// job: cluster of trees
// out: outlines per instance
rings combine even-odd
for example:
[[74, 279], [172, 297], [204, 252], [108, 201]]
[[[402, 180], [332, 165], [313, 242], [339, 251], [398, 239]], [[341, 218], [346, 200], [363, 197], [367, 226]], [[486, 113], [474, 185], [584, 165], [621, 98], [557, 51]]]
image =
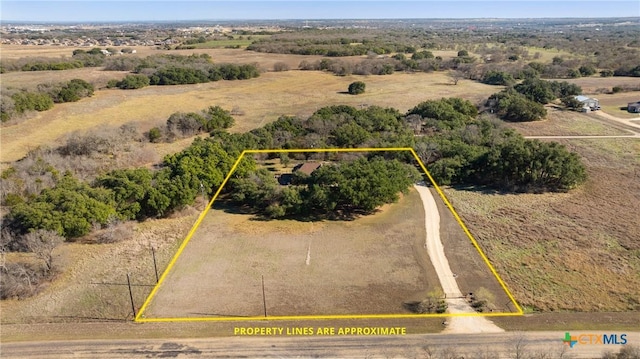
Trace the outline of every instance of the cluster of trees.
[[489, 97], [487, 104], [498, 116], [505, 120], [513, 122], [522, 122], [538, 120], [545, 117], [547, 112], [543, 105], [559, 98], [567, 105], [575, 105], [573, 97], [582, 93], [582, 89], [577, 85], [569, 83], [565, 81], [547, 81], [536, 78], [527, 78], [521, 83], [494, 94]]
[[349, 32], [342, 30], [311, 30], [295, 33], [280, 33], [264, 39], [257, 40], [247, 47], [248, 50], [272, 53], [282, 53], [304, 55], [321, 55], [330, 57], [353, 56], [365, 55], [369, 53], [382, 54], [388, 54], [396, 52], [410, 53], [415, 51], [416, 47], [399, 42], [394, 42], [387, 39], [381, 40], [374, 35], [353, 31]]
[[444, 61], [439, 57], [424, 57], [418, 56], [418, 60], [412, 58], [407, 58], [402, 54], [397, 54], [392, 57], [386, 58], [379, 58], [373, 57], [362, 60], [358, 62], [338, 59], [331, 59], [327, 58], [313, 62], [303, 60], [299, 65], [299, 70], [315, 70], [332, 72], [337, 75], [342, 76], [353, 74], [360, 75], [387, 75], [392, 74], [397, 71], [418, 72], [429, 72], [456, 68], [458, 65], [452, 61]]
[[[288, 116], [247, 133], [229, 133], [223, 130], [233, 123], [229, 113], [216, 106], [199, 113], [174, 114], [168, 122], [168, 126], [196, 126], [199, 131], [212, 131], [209, 139], [196, 139], [190, 147], [177, 154], [166, 156], [157, 170], [145, 168], [123, 169], [107, 172], [90, 181], [82, 182], [67, 173], [61, 177], [45, 163], [37, 164], [37, 171], [50, 173], [51, 186], [12, 201], [10, 213], [5, 217], [5, 225], [18, 235], [41, 229], [53, 231], [67, 238], [84, 236], [94, 228], [104, 227], [114, 220], [142, 219], [163, 216], [194, 202], [197, 196], [203, 193], [210, 196], [220, 185], [242, 150], [249, 148], [258, 149], [380, 147], [414, 147], [438, 182], [444, 184], [479, 184], [505, 190], [530, 191], [563, 191], [574, 187], [585, 180], [585, 171], [578, 157], [558, 144], [527, 140], [487, 119], [477, 116], [477, 109], [468, 101], [456, 98], [424, 101], [404, 114], [392, 108], [371, 107], [359, 109], [348, 106], [331, 106], [320, 109], [306, 119]], [[380, 155], [386, 159], [353, 154], [353, 161], [322, 167], [309, 177], [297, 176], [293, 185], [286, 188], [275, 186], [273, 175], [256, 169], [256, 162], [250, 156], [241, 162], [232, 176], [229, 199], [269, 217], [321, 215], [331, 216], [370, 212], [382, 203], [394, 200], [396, 195], [417, 179], [416, 174], [407, 164], [412, 159], [408, 153], [389, 152]], [[333, 160], [328, 153], [290, 154], [297, 159]], [[74, 145], [68, 148], [69, 153], [86, 147]]]
[[265, 169], [259, 170], [246, 177], [241, 177], [230, 181], [231, 201], [253, 212], [271, 218], [294, 217], [321, 217], [338, 218], [370, 213], [383, 204], [397, 201], [400, 192], [406, 192], [410, 186], [421, 178], [419, 172], [411, 165], [395, 160], [386, 160], [380, 157], [372, 156], [368, 158], [361, 158], [348, 162], [326, 164], [308, 175], [296, 171], [292, 184], [288, 186], [280, 186], [271, 173]]
[[218, 106], [212, 106], [199, 112], [191, 112], [187, 113], [181, 112], [174, 113], [167, 119], [165, 128], [154, 127], [146, 134], [150, 142], [170, 142], [178, 138], [188, 137], [205, 132], [218, 132], [229, 128], [233, 126], [235, 121], [230, 112]]
[[65, 83], [61, 83], [53, 85], [39, 85], [37, 91], [28, 91], [24, 90], [11, 93], [2, 92], [2, 104], [0, 114], [2, 122], [8, 121], [15, 117], [23, 114], [28, 111], [45, 111], [52, 108], [55, 103], [74, 102], [86, 97], [92, 96], [94, 92], [94, 88], [92, 84], [80, 79], [73, 79]]
[[208, 69], [204, 70], [195, 68], [170, 66], [157, 69], [154, 73], [149, 75], [150, 85], [167, 85], [186, 84], [205, 83], [210, 81], [229, 80], [241, 80], [254, 78], [259, 76], [259, 70], [255, 65], [249, 64], [240, 65], [230, 64], [212, 65]]
[[[55, 185], [12, 206], [6, 224], [14, 233], [21, 235], [31, 231], [41, 229], [53, 231], [66, 238], [74, 238], [86, 235], [94, 228], [104, 227], [114, 219], [141, 219], [166, 215], [172, 211], [193, 203], [199, 193], [212, 194], [222, 182], [240, 152], [226, 150], [217, 142], [210, 140], [196, 139], [190, 147], [179, 153], [167, 156], [162, 163], [162, 168], [156, 172], [145, 168], [115, 170], [100, 176], [90, 183], [80, 181], [68, 173], [54, 178]], [[249, 159], [235, 172], [241, 176], [256, 165]]]
[[[404, 68], [414, 70], [422, 65], [417, 64], [421, 58], [420, 50], [458, 50], [459, 54], [451, 62], [451, 68], [461, 65], [477, 65], [479, 59], [469, 54], [479, 54], [485, 64], [509, 64], [509, 74], [518, 79], [517, 72], [527, 72], [534, 68], [537, 75], [543, 78], [571, 78], [594, 75], [597, 68], [610, 75], [623, 76], [640, 76], [640, 68], [636, 35], [633, 31], [621, 30], [615, 27], [602, 28], [598, 35], [591, 32], [587, 34], [583, 30], [562, 28], [563, 36], [555, 36], [556, 27], [547, 25], [544, 29], [537, 28], [534, 32], [523, 29], [510, 29], [496, 33], [488, 29], [477, 29], [470, 33], [459, 33], [456, 28], [427, 29], [418, 27], [410, 29], [393, 29], [307, 30], [296, 32], [281, 33], [253, 43], [247, 48], [252, 51], [314, 55], [321, 55], [330, 57], [343, 56], [382, 55], [396, 53]], [[556, 51], [560, 50], [573, 54], [580, 54], [580, 58], [561, 55], [555, 56], [550, 63], [540, 63], [541, 53], [535, 51], [536, 47], [544, 51]], [[599, 44], [594, 52], [594, 43]], [[525, 62], [534, 60], [527, 66]], [[410, 59], [405, 54], [412, 54]]]
[[96, 47], [88, 51], [78, 49], [73, 51], [73, 55], [66, 59], [41, 57], [37, 58], [32, 57], [13, 60], [3, 60], [0, 66], [0, 73], [15, 71], [36, 71], [65, 70], [86, 67], [95, 67], [103, 65], [106, 57], [101, 48]]
[[137, 89], [145, 87], [150, 85], [150, 81], [149, 77], [144, 75], [137, 74], [135, 75], [128, 75], [120, 81], [116, 80], [110, 80], [107, 85], [108, 88], [116, 87], [122, 89]]
[[[209, 54], [195, 54], [187, 56], [179, 55], [165, 55], [149, 56], [145, 58], [121, 57], [110, 59], [105, 66], [105, 70], [122, 71], [131, 71], [139, 75], [147, 76], [150, 85], [170, 85], [203, 83], [222, 80], [240, 80], [258, 77], [260, 72], [256, 64], [214, 64]], [[132, 77], [129, 81], [139, 84], [139, 80], [135, 81]], [[115, 83], [111, 83], [112, 86], [120, 87]]]
[[[525, 139], [511, 130], [504, 129], [497, 123], [485, 118], [469, 116], [469, 111], [446, 105], [452, 98], [436, 101], [430, 101], [430, 107], [437, 111], [424, 112], [420, 110], [424, 105], [419, 105], [408, 112], [418, 115], [417, 119], [410, 119], [418, 122], [422, 119], [422, 131], [432, 135], [419, 137], [414, 147], [439, 184], [471, 184], [484, 185], [498, 189], [512, 191], [563, 191], [573, 188], [586, 180], [585, 169], [577, 155], [567, 151], [565, 147], [558, 144]], [[452, 99], [459, 103], [458, 108], [471, 108], [472, 104], [465, 100]], [[428, 117], [423, 118], [420, 112]]]

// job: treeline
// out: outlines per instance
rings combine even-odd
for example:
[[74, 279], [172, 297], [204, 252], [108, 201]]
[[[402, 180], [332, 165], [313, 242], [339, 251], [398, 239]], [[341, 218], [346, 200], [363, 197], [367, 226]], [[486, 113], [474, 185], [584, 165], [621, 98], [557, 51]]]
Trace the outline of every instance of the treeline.
[[388, 54], [396, 52], [415, 52], [415, 46], [398, 41], [379, 40], [376, 35], [381, 33], [375, 30], [371, 32], [376, 34], [365, 34], [364, 32], [341, 29], [339, 30], [307, 30], [300, 32], [274, 34], [270, 38], [257, 40], [248, 46], [246, 50], [271, 53], [279, 53], [303, 55], [321, 55], [331, 57], [354, 56], [365, 55], [369, 53], [382, 54]]
[[470, 184], [487, 186], [500, 190], [522, 192], [566, 191], [586, 181], [585, 168], [576, 154], [570, 152], [562, 145], [525, 139], [511, 130], [502, 128], [499, 124], [488, 119], [473, 117], [472, 106], [468, 101], [457, 99], [429, 100], [410, 110], [407, 119], [420, 127], [420, 132], [431, 135], [418, 137], [414, 148], [439, 184]]
[[177, 55], [155, 55], [144, 58], [124, 57], [112, 58], [105, 66], [105, 70], [122, 71], [130, 71], [137, 74], [119, 82], [111, 82], [109, 86], [129, 89], [143, 87], [144, 82], [140, 76], [147, 76], [150, 85], [170, 85], [203, 83], [222, 80], [241, 80], [254, 78], [259, 76], [260, 72], [256, 64], [214, 64], [210, 56], [206, 54], [194, 54], [189, 56]]
[[566, 103], [573, 103], [573, 97], [582, 93], [582, 89], [577, 85], [569, 83], [565, 81], [547, 81], [536, 78], [527, 78], [522, 82], [490, 96], [486, 104], [495, 114], [505, 120], [513, 122], [525, 122], [538, 120], [545, 117], [547, 113], [543, 105], [559, 98]]
[[107, 56], [103, 53], [101, 48], [95, 47], [88, 51], [78, 49], [73, 51], [72, 55], [69, 59], [61, 58], [47, 58], [43, 57], [37, 58], [32, 57], [13, 60], [3, 60], [0, 64], [0, 73], [15, 71], [38, 71], [61, 70], [66, 70], [87, 67], [95, 67], [103, 65]]
[[82, 98], [92, 96], [94, 92], [94, 88], [92, 84], [80, 79], [73, 79], [65, 83], [60, 83], [53, 85], [47, 85], [43, 84], [39, 85], [37, 91], [29, 91], [23, 90], [15, 92], [7, 91], [3, 91], [1, 99], [2, 103], [0, 113], [0, 118], [2, 122], [6, 122], [17, 116], [21, 115], [28, 111], [45, 111], [52, 108], [55, 103], [73, 102], [78, 101]]
[[[154, 171], [145, 168], [114, 170], [98, 177], [90, 183], [82, 182], [67, 173], [60, 175], [53, 171], [55, 185], [41, 191], [38, 195], [18, 200], [11, 208], [6, 225], [18, 236], [38, 228], [53, 231], [67, 238], [76, 238], [90, 233], [93, 228], [105, 226], [114, 219], [123, 220], [159, 217], [193, 203], [197, 195], [203, 191], [210, 195], [217, 189], [240, 153], [233, 151], [227, 151], [218, 143], [208, 140], [196, 139], [190, 147], [179, 153], [165, 157], [160, 170]], [[250, 160], [238, 169], [239, 175], [253, 166]]]
[[[200, 131], [212, 131], [209, 139], [196, 139], [190, 147], [179, 153], [165, 157], [156, 171], [146, 167], [109, 171], [88, 182], [83, 182], [49, 167], [45, 161], [38, 165], [39, 170], [50, 174], [51, 186], [28, 196], [4, 196], [11, 199], [9, 214], [5, 218], [5, 226], [18, 235], [39, 229], [50, 230], [69, 238], [87, 235], [92, 229], [103, 227], [114, 220], [144, 219], [164, 216], [193, 202], [202, 192], [211, 196], [220, 185], [243, 149], [253, 149], [392, 147], [414, 147], [439, 184], [477, 184], [508, 191], [562, 191], [570, 189], [585, 181], [585, 170], [578, 157], [557, 144], [528, 140], [488, 119], [477, 116], [477, 109], [468, 101], [454, 98], [423, 102], [405, 114], [391, 108], [371, 107], [359, 110], [349, 106], [331, 106], [320, 109], [306, 119], [288, 116], [247, 133], [230, 133], [223, 130], [231, 124], [223, 110], [213, 106], [201, 113], [177, 114], [167, 123], [172, 125], [182, 123], [196, 124]], [[274, 187], [274, 179], [265, 172], [257, 170], [255, 161], [249, 155], [236, 169], [226, 190], [229, 198], [269, 217], [322, 215], [341, 217], [350, 213], [368, 213], [380, 204], [392, 201], [400, 191], [416, 180], [415, 173], [405, 163], [411, 163], [410, 153], [386, 152], [370, 157], [355, 153], [348, 156], [349, 162], [323, 167], [307, 178], [298, 175], [290, 189]], [[311, 159], [329, 161], [336, 160], [334, 153], [300, 153], [283, 156], [301, 160]], [[9, 180], [11, 173], [9, 168], [2, 175]], [[278, 158], [278, 154], [265, 155]]]
[[[463, 64], [464, 71], [468, 71], [471, 79], [480, 80], [487, 71], [499, 69], [491, 66], [507, 66], [501, 70], [518, 79], [524, 78], [523, 73], [534, 71], [542, 78], [573, 78], [592, 75], [599, 72], [601, 76], [640, 76], [638, 42], [634, 33], [610, 27], [596, 34], [564, 30], [563, 37], [553, 33], [538, 32], [534, 34], [517, 30], [505, 30], [498, 33], [488, 30], [479, 29], [472, 32], [462, 32], [444, 29], [435, 30], [417, 29], [356, 30], [307, 30], [277, 34], [253, 43], [246, 49], [262, 52], [325, 56], [329, 57], [394, 55], [396, 61], [386, 60], [398, 71], [430, 71], [434, 61], [421, 62], [413, 55], [420, 51], [447, 50], [466, 51], [474, 56], [456, 56], [449, 62], [445, 61], [440, 67], [444, 69], [454, 69]], [[564, 50], [572, 55], [558, 53], [548, 64], [540, 61], [543, 52]], [[350, 62], [342, 62], [342, 66], [348, 66]], [[595, 50], [593, 43], [599, 44]], [[353, 68], [352, 73], [360, 73]], [[379, 72], [368, 71], [373, 75]], [[300, 67], [311, 69], [308, 65]]]
[[411, 165], [395, 160], [387, 160], [374, 154], [369, 158], [360, 158], [356, 160], [326, 164], [308, 175], [296, 171], [291, 185], [281, 186], [271, 173], [265, 169], [258, 170], [246, 177], [236, 178], [229, 182], [230, 201], [240, 207], [268, 218], [298, 217], [333, 218], [350, 218], [360, 214], [369, 214], [382, 204], [397, 202], [400, 192], [406, 192], [410, 186], [421, 178], [419, 172]]

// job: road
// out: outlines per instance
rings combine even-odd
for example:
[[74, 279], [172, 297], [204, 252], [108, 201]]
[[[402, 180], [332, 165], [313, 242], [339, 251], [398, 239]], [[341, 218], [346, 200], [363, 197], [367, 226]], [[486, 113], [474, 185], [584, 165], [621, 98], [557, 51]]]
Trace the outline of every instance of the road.
[[[345, 336], [281, 337], [239, 337], [192, 339], [164, 339], [98, 340], [2, 343], [1, 358], [8, 358], [171, 358], [377, 358], [474, 358], [476, 354], [484, 353], [486, 358], [513, 358], [519, 347], [520, 354], [535, 354], [540, 358], [600, 358], [604, 351], [618, 351], [621, 345], [577, 344], [572, 349], [562, 343], [564, 332], [535, 332], [529, 333], [455, 334], [428, 334], [397, 336], [369, 336], [349, 337]], [[625, 333], [629, 343], [640, 343], [640, 332]], [[550, 356], [541, 356], [542, 352]], [[436, 354], [429, 356], [429, 352]], [[591, 334], [603, 334], [599, 332]]]
[[[414, 186], [418, 192], [422, 200], [425, 213], [425, 222], [426, 238], [425, 247], [439, 279], [442, 288], [445, 294], [448, 307], [447, 313], [476, 313], [462, 296], [453, 272], [452, 272], [445, 254], [442, 242], [440, 238], [440, 218], [435, 200], [431, 191], [425, 185], [419, 184]], [[492, 333], [503, 332], [503, 330], [484, 317], [452, 317], [447, 319], [447, 327], [444, 332], [447, 333]]]

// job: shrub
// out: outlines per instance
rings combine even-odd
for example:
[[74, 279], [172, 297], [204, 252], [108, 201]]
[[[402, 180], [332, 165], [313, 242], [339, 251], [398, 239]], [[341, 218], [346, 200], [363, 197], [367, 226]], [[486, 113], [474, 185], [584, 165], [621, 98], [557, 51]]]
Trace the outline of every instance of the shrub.
[[481, 81], [486, 84], [495, 85], [503, 85], [507, 86], [514, 85], [515, 81], [511, 74], [500, 71], [489, 71], [485, 73]]
[[154, 127], [150, 129], [148, 133], [148, 137], [149, 141], [153, 143], [157, 143], [161, 141], [162, 137], [162, 132], [158, 127]]
[[596, 68], [590, 65], [584, 65], [578, 68], [581, 75], [587, 77], [585, 76], [590, 76], [596, 73]]
[[46, 94], [33, 92], [22, 91], [12, 95], [13, 105], [14, 110], [18, 113], [23, 113], [28, 110], [43, 111], [47, 110], [53, 107], [54, 103], [53, 99]]
[[81, 79], [73, 79], [68, 82], [54, 87], [50, 92], [52, 98], [54, 102], [59, 103], [71, 102], [75, 102], [85, 97], [89, 97], [93, 95], [94, 91], [94, 87], [89, 83]]
[[142, 75], [127, 75], [125, 78], [115, 84], [118, 88], [123, 89], [137, 89], [145, 87], [150, 85], [150, 80], [148, 76]]
[[356, 81], [356, 82], [351, 83], [348, 88], [348, 93], [352, 95], [356, 95], [364, 93], [365, 91], [366, 84], [364, 82], [360, 81]]
[[275, 72], [279, 72], [286, 71], [290, 70], [290, 66], [283, 62], [276, 62], [273, 68]]
[[610, 77], [614, 75], [614, 71], [612, 70], [607, 69], [600, 71], [600, 76], [603, 77]]

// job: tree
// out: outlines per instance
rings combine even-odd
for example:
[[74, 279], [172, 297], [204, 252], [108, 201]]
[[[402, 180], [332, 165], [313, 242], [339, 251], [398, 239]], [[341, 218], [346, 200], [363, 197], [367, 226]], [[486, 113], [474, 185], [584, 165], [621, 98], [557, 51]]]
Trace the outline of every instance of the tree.
[[45, 274], [48, 274], [53, 268], [53, 252], [56, 247], [64, 241], [64, 238], [59, 235], [54, 231], [39, 229], [38, 230], [25, 234], [24, 239], [29, 250], [35, 254], [37, 258], [41, 259], [44, 263], [45, 267]]
[[568, 96], [561, 99], [563, 105], [570, 109], [575, 110], [577, 110], [583, 107], [583, 104], [573, 96]]
[[366, 84], [364, 82], [360, 81], [356, 81], [356, 82], [351, 83], [348, 88], [348, 93], [352, 95], [356, 95], [364, 93], [365, 91]]
[[506, 90], [492, 95], [489, 99], [487, 103], [495, 112], [498, 116], [505, 120], [513, 122], [525, 122], [538, 120], [546, 116], [546, 110], [541, 104], [531, 100], [523, 95], [512, 90]]
[[481, 82], [492, 85], [500, 85], [509, 86], [514, 85], [515, 81], [511, 74], [501, 71], [487, 71], [483, 76]]
[[453, 84], [453, 85], [457, 85], [459, 81], [465, 77], [465, 75], [462, 71], [456, 70], [452, 70], [448, 72], [448, 76]]
[[66, 238], [74, 238], [83, 236], [89, 233], [94, 225], [107, 223], [108, 219], [116, 214], [115, 203], [112, 192], [103, 188], [91, 188], [88, 184], [80, 182], [72, 177], [70, 173], [66, 173], [62, 179], [52, 188], [43, 190], [41, 194], [27, 202], [18, 204], [12, 208], [10, 213], [11, 227], [21, 234], [38, 229], [52, 230]]

